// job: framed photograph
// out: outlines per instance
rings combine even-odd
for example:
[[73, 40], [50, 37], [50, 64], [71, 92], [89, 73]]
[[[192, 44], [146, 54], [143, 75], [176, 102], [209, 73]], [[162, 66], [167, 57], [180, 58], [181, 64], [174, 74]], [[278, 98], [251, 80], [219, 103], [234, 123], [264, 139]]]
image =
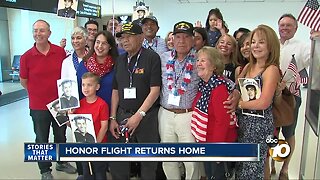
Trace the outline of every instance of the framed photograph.
[[[255, 100], [260, 98], [261, 94], [261, 89], [259, 80], [256, 80], [252, 78], [240, 78], [238, 79], [241, 93], [241, 97], [243, 101], [250, 101]], [[250, 115], [253, 116], [264, 117], [264, 110], [255, 110], [243, 109], [242, 112], [242, 114]]]
[[58, 93], [60, 106], [61, 110], [66, 110], [70, 109], [77, 108], [80, 106], [79, 100], [79, 96], [78, 89], [77, 81], [70, 79], [59, 79], [61, 80], [57, 80]]
[[142, 22], [143, 18], [148, 17], [146, 16], [150, 15], [149, 6], [141, 5], [137, 6], [133, 6], [132, 22], [137, 24], [141, 25], [141, 20]]
[[76, 16], [78, 4], [78, 0], [60, 0], [58, 1], [58, 5], [57, 16], [64, 18], [71, 19], [73, 19], [74, 20]]
[[61, 110], [60, 107], [59, 99], [57, 99], [53, 101], [46, 105], [48, 109], [56, 121], [59, 127], [63, 126], [65, 124], [69, 121], [69, 116], [68, 118], [67, 110]]
[[73, 137], [73, 141], [77, 143], [96, 143], [96, 139], [93, 122], [92, 115], [90, 114], [69, 114], [69, 116], [72, 132]]

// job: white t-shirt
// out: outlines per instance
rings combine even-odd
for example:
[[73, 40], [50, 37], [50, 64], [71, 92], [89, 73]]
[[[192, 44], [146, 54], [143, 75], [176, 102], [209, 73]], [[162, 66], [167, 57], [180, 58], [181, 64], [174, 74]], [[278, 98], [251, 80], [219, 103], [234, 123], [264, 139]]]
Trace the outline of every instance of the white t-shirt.
[[[77, 80], [76, 71], [72, 60], [73, 52], [65, 59], [64, 60], [62, 64], [61, 75], [61, 79], [72, 79]], [[78, 58], [78, 59], [79, 64], [82, 60], [82, 58]]]

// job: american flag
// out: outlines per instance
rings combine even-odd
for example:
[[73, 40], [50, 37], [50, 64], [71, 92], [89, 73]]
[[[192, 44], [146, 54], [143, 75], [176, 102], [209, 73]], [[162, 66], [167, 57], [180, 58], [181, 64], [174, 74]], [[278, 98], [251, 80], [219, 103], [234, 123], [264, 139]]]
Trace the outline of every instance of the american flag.
[[[205, 83], [205, 82], [201, 80], [198, 85], [199, 87], [199, 91], [201, 92], [201, 96], [198, 100], [195, 107], [194, 108], [192, 113], [191, 124], [191, 132], [195, 138], [197, 142], [206, 142], [207, 130], [207, 126], [209, 118], [208, 111], [209, 103], [210, 101], [211, 91], [218, 86], [222, 84], [225, 84], [227, 88], [229, 94], [233, 91], [234, 87], [234, 83], [226, 79], [226, 80], [220, 78], [219, 76], [213, 75], [210, 79], [208, 83]], [[231, 113], [233, 114], [230, 114], [230, 125], [236, 125], [237, 119], [235, 113]]]
[[294, 56], [296, 55], [294, 53], [292, 56], [292, 59], [289, 65], [287, 70], [284, 75], [286, 74], [290, 74], [292, 76], [288, 79], [287, 83], [289, 83], [289, 86], [288, 87], [291, 93], [297, 96], [301, 95], [300, 94], [300, 88], [301, 80], [300, 75], [298, 71], [297, 64], [296, 60]]
[[314, 30], [319, 31], [320, 29], [320, 17], [319, 4], [318, 0], [308, 0], [306, 4], [301, 11], [298, 17], [298, 22], [299, 22], [309, 27]]
[[208, 106], [208, 103], [205, 103], [207, 104], [203, 104], [200, 108], [195, 107], [193, 113], [192, 112], [191, 125], [191, 131], [198, 143], [199, 142], [206, 142], [207, 126], [208, 120], [208, 116], [207, 109], [204, 108], [204, 106]]
[[298, 70], [296, 61], [294, 56], [295, 56], [293, 53], [292, 58], [292, 59], [288, 67], [288, 70], [292, 71], [292, 73], [295, 79], [298, 75]]
[[308, 74], [306, 69], [304, 69], [306, 68], [302, 69], [299, 73], [301, 80], [301, 84], [307, 84], [308, 82]]

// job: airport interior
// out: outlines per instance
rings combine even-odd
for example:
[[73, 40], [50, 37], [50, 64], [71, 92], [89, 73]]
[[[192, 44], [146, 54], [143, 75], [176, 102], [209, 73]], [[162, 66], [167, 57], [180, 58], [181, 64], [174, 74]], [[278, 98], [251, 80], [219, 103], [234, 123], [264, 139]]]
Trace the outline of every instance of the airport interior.
[[[0, 0], [0, 92], [0, 112], [1, 116], [0, 137], [0, 152], [1, 156], [0, 173], [0, 179], [41, 179], [37, 163], [31, 162], [24, 162], [24, 142], [35, 142], [35, 137], [32, 120], [29, 114], [29, 101], [27, 92], [20, 83], [19, 74], [19, 60], [21, 55], [33, 46], [34, 42], [32, 35], [32, 24], [39, 19], [45, 20], [50, 24], [52, 33], [49, 39], [51, 43], [59, 45], [61, 39], [66, 37], [67, 41], [65, 49], [72, 49], [70, 34], [73, 28], [77, 26], [82, 26], [90, 19], [96, 20], [99, 24], [99, 30], [105, 30], [108, 20], [114, 17], [128, 18], [132, 20], [137, 17], [135, 9], [141, 2], [148, 7], [148, 13], [156, 17], [160, 28], [157, 35], [164, 38], [168, 32], [172, 30], [175, 23], [181, 21], [187, 21], [193, 24], [200, 20], [204, 27], [208, 11], [213, 8], [219, 8], [228, 26], [230, 35], [241, 26], [252, 30], [262, 23], [272, 27], [278, 34], [278, 19], [282, 14], [290, 13], [297, 17], [307, 1], [303, 0], [142, 0], [79, 0], [79, 3], [88, 4], [98, 8], [98, 12], [89, 15], [79, 14], [79, 9], [75, 19], [62, 18], [57, 16], [58, 0], [54, 1], [56, 5], [49, 0], [32, 0], [40, 3], [35, 10], [30, 7], [24, 8], [22, 1], [33, 1], [31, 0]], [[320, 171], [319, 162], [320, 158], [319, 119], [319, 109], [314, 111], [314, 107], [319, 108], [319, 88], [318, 84], [320, 77], [320, 38], [310, 39], [310, 28], [300, 23], [295, 38], [310, 45], [310, 65], [308, 69], [309, 77], [309, 82], [306, 87], [301, 86], [302, 105], [300, 109], [295, 133], [296, 145], [290, 164], [288, 172], [290, 179], [320, 179]], [[67, 174], [53, 169], [52, 173], [55, 179], [77, 179], [77, 174]], [[271, 175], [271, 179], [278, 179], [281, 168], [283, 162], [276, 162], [276, 174]], [[70, 129], [67, 128], [67, 141], [71, 142], [72, 138]], [[50, 142], [54, 139], [51, 131]], [[22, 3], [17, 6], [11, 3]]]

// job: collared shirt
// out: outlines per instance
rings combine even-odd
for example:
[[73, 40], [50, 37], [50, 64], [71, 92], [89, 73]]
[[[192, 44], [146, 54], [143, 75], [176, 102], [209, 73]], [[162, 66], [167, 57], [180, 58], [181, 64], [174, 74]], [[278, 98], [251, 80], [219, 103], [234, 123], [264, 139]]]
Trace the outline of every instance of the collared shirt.
[[150, 49], [154, 51], [160, 55], [164, 54], [163, 53], [168, 51], [165, 41], [165, 40], [157, 36], [157, 37], [154, 38], [150, 44], [147, 39], [144, 39], [142, 46], [147, 49]]
[[290, 39], [281, 44], [280, 42], [280, 67], [282, 72], [284, 73], [287, 69], [292, 59], [292, 55], [294, 54], [295, 59], [296, 59], [298, 71], [300, 71], [305, 68], [309, 66], [310, 62], [310, 45], [306, 44], [295, 39]]
[[62, 63], [66, 56], [64, 49], [49, 42], [50, 48], [47, 54], [45, 55], [39, 52], [35, 45], [21, 56], [20, 63], [20, 77], [27, 80], [27, 89], [29, 97], [29, 105], [30, 109], [35, 110], [47, 110], [46, 105], [54, 100], [58, 98], [57, 81], [61, 76], [61, 71]]
[[[128, 62], [128, 53], [119, 56], [116, 61], [115, 70], [115, 74], [112, 85], [113, 89], [118, 90], [119, 98], [119, 107], [125, 110], [129, 110], [135, 112], [139, 109], [149, 94], [151, 87], [161, 87], [161, 79], [160, 58], [158, 54], [151, 50], [142, 48], [141, 52], [131, 57], [129, 65]], [[138, 60], [137, 66], [134, 71], [132, 75], [132, 87], [136, 87], [136, 99], [124, 99], [124, 89], [130, 87], [130, 76], [129, 67], [132, 71], [134, 65]], [[153, 103], [151, 108], [159, 106], [159, 102], [158, 100]]]
[[299, 96], [300, 96], [300, 86], [301, 82], [300, 76], [297, 76], [293, 81], [292, 74], [290, 73], [286, 73], [287, 70], [290, 63], [292, 59], [292, 55], [294, 55], [296, 62], [298, 72], [299, 72], [303, 69], [309, 66], [310, 60], [310, 46], [297, 40], [293, 38], [284, 42], [284, 44], [280, 44], [280, 68], [282, 72], [285, 76], [283, 78], [284, 81], [290, 82], [294, 82], [296, 87], [297, 88], [292, 88], [292, 83], [287, 83], [287, 85], [289, 89], [294, 95]]
[[[172, 55], [172, 51], [175, 52], [175, 50], [169, 51], [162, 54], [161, 58], [162, 80], [162, 85], [160, 99], [160, 103], [164, 108], [171, 109], [188, 109], [192, 107], [192, 104], [198, 90], [198, 84], [200, 80], [199, 76], [197, 75], [196, 66], [196, 59], [195, 50], [193, 49], [188, 53], [190, 53], [194, 54], [193, 69], [191, 76], [191, 81], [187, 86], [186, 91], [182, 96], [181, 94], [180, 102], [179, 106], [168, 104], [168, 100], [169, 96], [172, 92], [168, 88], [168, 82], [166, 73], [167, 69], [166, 67], [168, 60]], [[180, 72], [184, 66], [185, 64], [186, 59], [185, 59], [181, 62], [177, 61], [176, 57], [174, 57], [175, 63], [175, 72]], [[181, 83], [183, 82], [183, 78], [179, 78], [177, 82], [176, 87], [181, 87]], [[184, 76], [184, 72], [183, 71], [182, 77]]]

